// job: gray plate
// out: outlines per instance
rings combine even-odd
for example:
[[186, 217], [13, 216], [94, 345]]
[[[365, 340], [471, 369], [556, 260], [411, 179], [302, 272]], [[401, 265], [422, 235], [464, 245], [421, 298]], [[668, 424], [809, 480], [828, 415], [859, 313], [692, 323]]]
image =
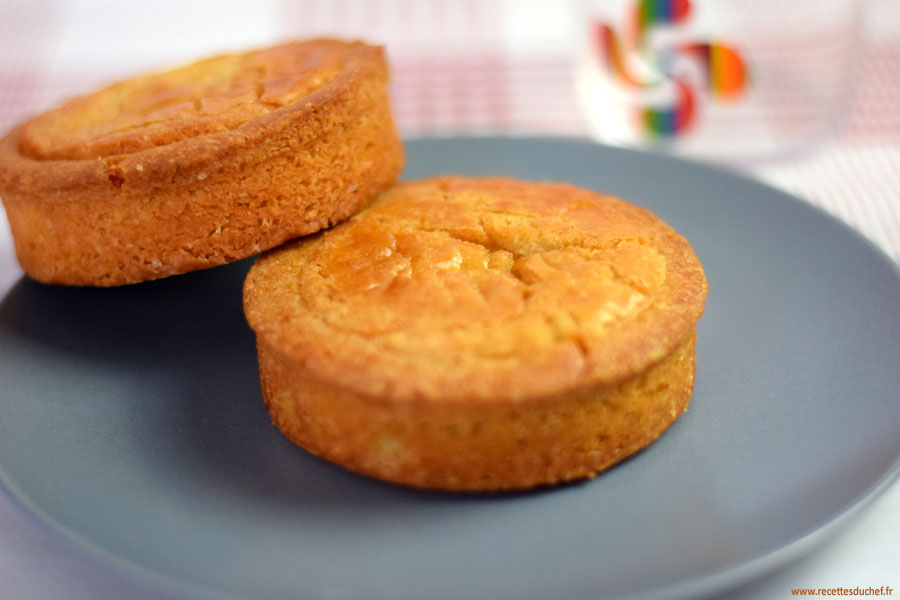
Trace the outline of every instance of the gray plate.
[[654, 211], [690, 239], [706, 268], [711, 291], [700, 327], [695, 395], [689, 411], [657, 443], [593, 481], [532, 493], [472, 496], [417, 492], [372, 481], [312, 458], [285, 440], [270, 424], [258, 388], [254, 340], [241, 311], [241, 287], [249, 262], [121, 289], [66, 289], [19, 281], [0, 304], [0, 466], [3, 482], [14, 497], [80, 548], [161, 589], [197, 597], [414, 599], [681, 598], [722, 591], [807, 552], [897, 475], [900, 452], [900, 279], [896, 265], [850, 229], [798, 200], [735, 175], [668, 158], [565, 141], [514, 139], [415, 140], [409, 144], [408, 179], [439, 173], [499, 174], [564, 181], [617, 194]]

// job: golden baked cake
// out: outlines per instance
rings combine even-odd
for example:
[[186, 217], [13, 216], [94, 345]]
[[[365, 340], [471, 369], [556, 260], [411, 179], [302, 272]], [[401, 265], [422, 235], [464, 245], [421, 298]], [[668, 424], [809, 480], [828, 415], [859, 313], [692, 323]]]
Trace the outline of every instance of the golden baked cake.
[[367, 208], [334, 229], [265, 253], [249, 271], [244, 288], [244, 312], [256, 333], [263, 396], [276, 426], [289, 438], [316, 455], [376, 478], [418, 487], [457, 490], [517, 489], [590, 477], [651, 443], [685, 410], [693, 390], [696, 324], [704, 307], [707, 285], [701, 265], [688, 242], [650, 212], [615, 198], [561, 184], [521, 182], [503, 178], [472, 179], [445, 177], [394, 186]]
[[364, 44], [313, 39], [246, 53], [216, 56], [185, 67], [126, 80], [68, 102], [13, 129], [0, 143], [0, 195], [6, 208], [20, 264], [31, 277], [49, 283], [109, 286], [154, 279], [238, 260], [347, 218], [392, 183], [402, 169], [403, 149], [392, 119], [387, 92], [388, 69], [381, 49]]

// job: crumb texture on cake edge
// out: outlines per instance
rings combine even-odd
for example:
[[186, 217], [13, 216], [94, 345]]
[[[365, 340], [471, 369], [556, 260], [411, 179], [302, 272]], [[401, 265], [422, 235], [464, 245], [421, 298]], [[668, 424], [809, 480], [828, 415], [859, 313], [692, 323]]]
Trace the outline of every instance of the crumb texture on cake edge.
[[353, 471], [388, 482], [421, 488], [454, 491], [495, 491], [524, 489], [592, 478], [654, 442], [687, 410], [694, 386], [696, 333], [692, 331], [670, 356], [641, 375], [617, 384], [602, 384], [571, 393], [519, 403], [384, 403], [325, 383], [260, 345], [258, 350], [263, 398], [275, 426], [290, 440], [315, 455]]
[[404, 148], [395, 128], [387, 94], [388, 69], [381, 48], [359, 45], [366, 51], [324, 87], [299, 100], [223, 132], [208, 133], [131, 153], [90, 160], [34, 160], [17, 152], [21, 125], [0, 141], [0, 193], [8, 215], [19, 262], [30, 277], [48, 283], [105, 286], [133, 283], [215, 266], [243, 258], [344, 220], [393, 182], [404, 166]]

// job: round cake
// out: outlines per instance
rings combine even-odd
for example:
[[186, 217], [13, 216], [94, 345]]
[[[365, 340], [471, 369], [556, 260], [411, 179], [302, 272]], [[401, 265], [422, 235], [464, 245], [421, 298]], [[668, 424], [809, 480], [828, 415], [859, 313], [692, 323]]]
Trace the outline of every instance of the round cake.
[[701, 265], [688, 242], [650, 212], [615, 198], [562, 184], [521, 182], [509, 179], [445, 177], [393, 186], [369, 207], [334, 229], [265, 253], [250, 270], [244, 286], [244, 312], [256, 334], [263, 396], [274, 423], [287, 437], [316, 455], [375, 478], [417, 487], [456, 490], [520, 489], [591, 477], [654, 441], [686, 409], [693, 390], [696, 325], [704, 306], [708, 286]]
[[154, 279], [238, 260], [346, 219], [394, 181], [403, 167], [403, 148], [392, 120], [387, 91], [388, 71], [382, 49], [364, 44], [314, 39], [251, 52], [216, 56], [185, 67], [126, 80], [68, 102], [13, 129], [0, 143], [0, 195], [5, 205], [20, 264], [31, 278], [50, 283], [109, 286]]

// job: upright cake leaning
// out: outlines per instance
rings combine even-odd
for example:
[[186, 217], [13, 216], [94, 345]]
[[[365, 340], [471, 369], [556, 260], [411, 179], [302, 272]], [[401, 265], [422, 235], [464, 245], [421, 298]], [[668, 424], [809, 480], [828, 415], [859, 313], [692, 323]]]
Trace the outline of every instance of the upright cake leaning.
[[0, 143], [0, 195], [6, 208], [19, 261], [29, 276], [48, 283], [108, 286], [138, 282], [209, 267], [240, 259], [341, 221], [366, 204], [396, 179], [403, 166], [403, 148], [393, 123], [387, 93], [388, 69], [381, 49], [360, 43], [313, 39], [250, 52], [216, 56], [185, 67], [126, 80], [68, 102], [13, 129]]
[[501, 178], [471, 179], [447, 177], [415, 183], [400, 183], [350, 220], [319, 235], [286, 244], [261, 256], [245, 281], [244, 306], [249, 323], [256, 332], [263, 397], [276, 426], [293, 441], [317, 455], [369, 476], [418, 487], [457, 490], [519, 489], [591, 477], [654, 441], [684, 412], [693, 390], [696, 329], [706, 299], [707, 283], [701, 265], [688, 242], [650, 212], [615, 198], [561, 184], [523, 182]]

